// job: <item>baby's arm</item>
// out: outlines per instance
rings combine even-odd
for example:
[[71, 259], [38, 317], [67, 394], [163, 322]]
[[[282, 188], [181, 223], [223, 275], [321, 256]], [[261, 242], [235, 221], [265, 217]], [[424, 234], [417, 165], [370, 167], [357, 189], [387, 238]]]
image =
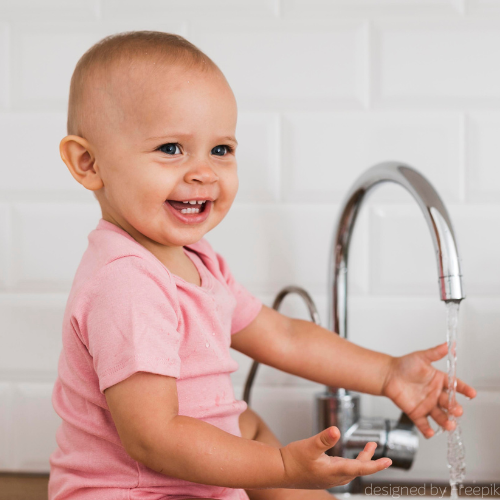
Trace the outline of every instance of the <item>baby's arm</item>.
[[374, 450], [365, 450], [354, 460], [327, 456], [323, 452], [334, 446], [340, 436], [337, 427], [331, 427], [313, 437], [279, 448], [264, 443], [235, 436], [196, 418], [178, 415], [178, 402], [175, 378], [138, 371], [128, 378], [110, 387], [104, 391], [109, 408], [124, 448], [131, 457], [157, 472], [196, 483], [234, 488], [281, 488], [322, 489], [351, 481], [356, 476], [372, 474], [386, 468], [391, 462], [387, 459], [371, 460]]
[[275, 487], [281, 484], [284, 478], [283, 465], [279, 449], [259, 442], [239, 438], [201, 420], [178, 415], [178, 402], [175, 378], [143, 372], [138, 372], [127, 379], [109, 388], [104, 391], [112, 416], [124, 447], [131, 457], [158, 472], [171, 476], [202, 484], [230, 487]]

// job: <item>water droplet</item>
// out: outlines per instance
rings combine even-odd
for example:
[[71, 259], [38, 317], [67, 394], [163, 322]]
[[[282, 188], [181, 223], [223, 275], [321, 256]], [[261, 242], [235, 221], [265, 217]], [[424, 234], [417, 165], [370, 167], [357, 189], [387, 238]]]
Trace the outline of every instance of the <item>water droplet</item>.
[[210, 345], [207, 341], [206, 346], [207, 348], [211, 346]]

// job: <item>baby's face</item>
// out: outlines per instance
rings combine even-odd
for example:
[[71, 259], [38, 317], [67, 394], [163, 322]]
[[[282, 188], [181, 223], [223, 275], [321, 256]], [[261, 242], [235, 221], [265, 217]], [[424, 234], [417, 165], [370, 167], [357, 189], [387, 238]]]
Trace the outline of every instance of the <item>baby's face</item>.
[[[235, 134], [237, 110], [233, 93], [222, 75], [213, 70], [207, 72], [176, 66], [149, 72], [144, 68], [137, 67], [123, 77], [117, 86], [119, 105], [110, 105], [105, 117], [110, 123], [96, 147], [96, 161], [104, 186], [97, 193], [105, 219], [119, 225], [146, 247], [156, 246], [182, 246], [198, 241], [224, 218], [232, 204], [238, 188], [237, 167], [234, 151], [237, 145]], [[195, 200], [196, 204], [178, 203]], [[209, 200], [200, 205], [199, 200]]]

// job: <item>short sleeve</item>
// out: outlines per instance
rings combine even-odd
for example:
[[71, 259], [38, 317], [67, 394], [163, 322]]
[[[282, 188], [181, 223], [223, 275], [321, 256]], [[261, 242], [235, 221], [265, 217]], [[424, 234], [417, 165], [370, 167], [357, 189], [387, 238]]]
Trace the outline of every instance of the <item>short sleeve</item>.
[[257, 316], [261, 309], [263, 304], [257, 297], [252, 294], [240, 283], [235, 280], [225, 259], [219, 253], [214, 252], [218, 261], [220, 270], [226, 282], [236, 301], [236, 306], [233, 313], [231, 324], [231, 335], [243, 329], [251, 323]]
[[99, 380], [99, 387], [101, 394], [107, 388], [127, 378], [136, 372], [143, 371], [178, 378], [180, 373], [180, 363], [179, 350], [181, 339], [178, 329], [178, 317], [176, 311], [176, 292], [168, 274], [162, 274], [160, 269], [140, 257], [128, 256], [113, 261], [105, 265], [96, 276], [93, 285], [88, 293], [85, 309], [84, 323], [88, 350], [93, 359], [93, 365]]

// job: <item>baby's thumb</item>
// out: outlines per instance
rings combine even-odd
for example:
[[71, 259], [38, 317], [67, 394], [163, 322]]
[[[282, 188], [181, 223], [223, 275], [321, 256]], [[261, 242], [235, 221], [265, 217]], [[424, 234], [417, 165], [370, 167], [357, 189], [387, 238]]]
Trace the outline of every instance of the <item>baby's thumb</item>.
[[437, 361], [441, 359], [447, 354], [448, 350], [448, 346], [447, 342], [445, 342], [437, 346], [424, 350], [425, 355], [428, 360], [432, 362]]
[[340, 432], [338, 428], [333, 426], [324, 430], [318, 434], [308, 439], [310, 442], [312, 449], [314, 455], [318, 457], [326, 451], [334, 446], [338, 441], [340, 437]]

